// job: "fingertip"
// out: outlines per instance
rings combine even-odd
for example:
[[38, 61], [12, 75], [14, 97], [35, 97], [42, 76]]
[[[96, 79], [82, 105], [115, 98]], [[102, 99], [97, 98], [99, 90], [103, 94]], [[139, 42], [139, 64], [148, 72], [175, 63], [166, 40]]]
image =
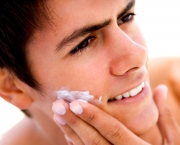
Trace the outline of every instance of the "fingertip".
[[158, 85], [155, 89], [154, 94], [155, 98], [157, 97], [159, 97], [157, 98], [162, 97], [160, 98], [166, 100], [167, 98], [168, 87], [166, 85], [162, 84], [160, 85]]
[[54, 121], [59, 124], [62, 125], [66, 125], [66, 123], [64, 119], [59, 116], [55, 114], [54, 117]]
[[66, 109], [64, 105], [65, 104], [59, 104], [61, 103], [57, 104], [53, 104], [52, 108], [53, 112], [59, 114], [60, 115], [64, 115], [66, 113]]
[[84, 103], [88, 103], [88, 101], [82, 99], [78, 99], [77, 101], [84, 102]]
[[70, 110], [77, 115], [81, 114], [83, 112], [83, 108], [82, 107], [78, 101], [74, 101], [70, 103]]
[[161, 84], [158, 86], [157, 87], [164, 90], [165, 91], [169, 90], [168, 89], [168, 88], [165, 84]]

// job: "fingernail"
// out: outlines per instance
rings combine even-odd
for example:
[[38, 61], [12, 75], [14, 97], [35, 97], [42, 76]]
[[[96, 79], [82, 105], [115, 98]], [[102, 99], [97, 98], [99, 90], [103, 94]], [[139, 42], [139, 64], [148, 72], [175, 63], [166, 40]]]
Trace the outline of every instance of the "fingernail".
[[64, 121], [65, 120], [60, 117], [61, 116], [55, 115], [54, 118], [59, 124], [64, 125], [67, 123]]
[[85, 103], [88, 103], [88, 101], [82, 99], [79, 99], [77, 100]]
[[77, 114], [77, 115], [82, 113], [83, 111], [83, 109], [81, 105], [77, 102], [72, 102], [74, 103], [70, 103], [70, 109], [73, 113]]
[[66, 109], [64, 105], [62, 104], [56, 105], [58, 104], [54, 105], [53, 104], [52, 110], [58, 114], [60, 115], [64, 115], [66, 113]]
[[167, 86], [162, 84], [161, 86], [160, 84], [161, 89], [163, 89], [163, 95], [162, 95], [165, 101], [167, 98], [168, 89]]

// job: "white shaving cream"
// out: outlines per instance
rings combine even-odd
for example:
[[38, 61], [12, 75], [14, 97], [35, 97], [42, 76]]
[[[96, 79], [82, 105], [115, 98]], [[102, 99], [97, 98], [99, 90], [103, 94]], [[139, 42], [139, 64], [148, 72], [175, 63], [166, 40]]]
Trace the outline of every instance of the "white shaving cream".
[[88, 102], [90, 101], [99, 103], [100, 105], [102, 98], [101, 96], [98, 100], [95, 101], [94, 99], [93, 101], [94, 97], [93, 95], [90, 95], [89, 91], [82, 92], [78, 91], [70, 91], [63, 89], [60, 90], [55, 92], [57, 96], [57, 99], [61, 99], [65, 100], [69, 102], [71, 102], [75, 100], [82, 99], [80, 100], [84, 100]]
[[62, 90], [58, 90], [60, 91], [56, 91], [57, 97], [57, 99], [61, 99], [65, 100], [69, 102], [71, 102], [75, 100], [80, 99], [87, 101], [87, 102], [94, 99], [94, 96], [90, 95], [89, 92], [89, 91], [82, 92], [78, 91], [74, 91]]

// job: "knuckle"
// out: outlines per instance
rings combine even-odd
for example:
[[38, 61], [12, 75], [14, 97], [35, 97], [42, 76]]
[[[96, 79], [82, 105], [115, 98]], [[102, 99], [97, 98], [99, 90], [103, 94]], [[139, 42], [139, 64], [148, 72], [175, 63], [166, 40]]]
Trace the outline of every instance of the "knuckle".
[[100, 139], [94, 138], [95, 139], [91, 139], [88, 143], [88, 145], [104, 145], [104, 144]]
[[173, 118], [173, 116], [169, 107], [167, 106], [166, 105], [160, 113], [159, 116], [162, 117]]
[[102, 137], [99, 133], [98, 131], [94, 131], [94, 132], [90, 134], [87, 138], [87, 140], [86, 145], [105, 145], [110, 144], [106, 142], [108, 141], [104, 138], [102, 138]]
[[95, 113], [89, 113], [86, 119], [87, 119], [87, 122], [93, 122], [95, 119]]
[[172, 116], [170, 108], [166, 107], [165, 109], [166, 113], [166, 115], [170, 117], [171, 116]]
[[63, 131], [66, 135], [67, 136], [71, 137], [75, 135], [74, 134], [73, 130], [67, 127], [68, 128], [64, 128]]
[[78, 120], [79, 119], [75, 116], [71, 116], [68, 122], [69, 125], [72, 126], [76, 125], [76, 124]]
[[107, 139], [110, 140], [120, 140], [124, 135], [124, 134], [119, 127], [120, 126], [114, 125], [111, 129], [107, 135]]
[[87, 145], [102, 145], [100, 141], [101, 140], [93, 139], [89, 142], [89, 144]]
[[173, 118], [173, 115], [169, 107], [165, 107], [165, 110], [164, 110], [167, 117], [169, 118]]

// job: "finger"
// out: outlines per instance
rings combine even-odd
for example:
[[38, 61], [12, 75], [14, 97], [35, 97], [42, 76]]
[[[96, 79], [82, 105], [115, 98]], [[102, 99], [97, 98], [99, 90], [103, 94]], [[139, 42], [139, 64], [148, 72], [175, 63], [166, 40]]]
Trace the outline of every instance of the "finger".
[[173, 143], [176, 144], [180, 144], [179, 138], [180, 134], [180, 130], [178, 124], [175, 119], [166, 103], [167, 91], [167, 87], [164, 85], [159, 85], [155, 90], [154, 95], [154, 99], [157, 105], [159, 111], [159, 115], [158, 126], [162, 135], [165, 140], [165, 142], [169, 144]]
[[120, 145], [124, 144], [129, 145], [145, 145], [149, 144], [145, 142], [138, 137], [130, 131], [120, 122], [111, 116], [106, 113], [95, 106], [91, 104], [82, 102], [83, 101], [72, 101], [74, 102], [70, 103], [70, 108], [72, 112], [73, 112], [86, 122], [91, 125], [95, 128], [111, 143], [116, 145]]
[[[66, 114], [66, 109], [64, 108], [68, 108], [68, 107], [67, 103], [61, 100], [59, 101], [57, 101], [63, 104], [63, 107], [61, 104], [57, 106], [57, 103], [55, 103], [53, 104], [53, 108], [52, 108], [55, 114], [54, 115], [54, 120], [59, 127], [60, 127], [61, 131], [65, 134], [64, 136], [68, 144], [69, 145], [84, 145], [84, 144], [77, 134], [75, 133], [73, 129], [69, 127], [69, 126], [66, 122], [59, 114], [64, 114], [65, 112]], [[59, 113], [58, 115], [57, 112]]]
[[56, 122], [62, 131], [65, 135], [64, 136], [68, 144], [69, 145], [84, 145], [84, 144], [74, 131], [71, 129], [73, 128], [71, 128], [66, 124], [62, 124], [62, 122], [65, 122], [61, 117], [56, 114], [54, 116], [55, 123]]
[[74, 145], [71, 140], [70, 138], [65, 135], [65, 138], [68, 144], [69, 145]]
[[[55, 106], [59, 106], [63, 104], [65, 107], [66, 105], [66, 113], [62, 115], [61, 116], [60, 118], [64, 120], [66, 123], [66, 125], [60, 125], [60, 127], [65, 134], [70, 138], [71, 142], [73, 142], [74, 145], [81, 145], [75, 140], [80, 140], [84, 144], [95, 145], [93, 144], [100, 145], [110, 145], [110, 143], [104, 138], [101, 135], [97, 130], [90, 125], [85, 122], [76, 115], [70, 111], [66, 103], [62, 101], [58, 101], [53, 105]], [[53, 107], [55, 108], [57, 107]]]

